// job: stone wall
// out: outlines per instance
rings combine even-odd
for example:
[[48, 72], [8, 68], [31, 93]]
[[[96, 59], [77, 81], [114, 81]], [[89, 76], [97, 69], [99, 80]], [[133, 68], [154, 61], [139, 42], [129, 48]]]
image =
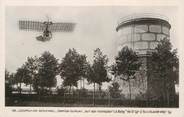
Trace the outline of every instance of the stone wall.
[[170, 34], [169, 33], [170, 28], [163, 25], [157, 24], [149, 24], [151, 23], [145, 24], [134, 24], [132, 21], [132, 24], [119, 28], [118, 33], [119, 38], [118, 39], [118, 49], [119, 51], [122, 47], [127, 46], [133, 49], [140, 54], [147, 54], [147, 51], [155, 50], [154, 49], [157, 45], [161, 39], [165, 38], [169, 38]]

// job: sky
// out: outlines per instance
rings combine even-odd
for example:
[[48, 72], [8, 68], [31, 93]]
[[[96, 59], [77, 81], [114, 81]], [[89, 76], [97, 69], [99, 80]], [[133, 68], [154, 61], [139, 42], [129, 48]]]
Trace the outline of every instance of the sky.
[[[65, 55], [69, 48], [74, 48], [81, 54], [86, 54], [88, 61], [92, 62], [93, 53], [94, 49], [99, 48], [101, 49], [103, 53], [107, 55], [109, 59], [109, 65], [113, 62], [114, 58], [117, 53], [117, 47], [116, 42], [118, 39], [118, 35], [115, 29], [116, 29], [117, 23], [120, 18], [133, 14], [146, 13], [161, 14], [167, 17], [171, 26], [170, 34], [171, 42], [174, 48], [178, 48], [179, 43], [178, 34], [177, 36], [178, 19], [177, 8], [170, 6], [145, 7], [123, 6], [81, 6], [72, 7], [66, 6], [60, 7], [48, 6], [6, 6], [5, 23], [5, 44], [6, 60], [5, 65], [7, 70], [11, 72], [15, 72], [17, 68], [21, 66], [25, 62], [27, 57], [35, 56], [40, 56], [44, 51], [48, 51], [52, 53], [57, 58], [61, 60]], [[54, 22], [72, 22], [77, 24], [73, 32], [61, 32], [53, 33], [53, 37], [50, 41], [46, 42], [39, 42], [34, 38], [42, 33], [34, 31], [25, 31], [19, 30], [18, 23], [19, 20], [43, 21], [47, 20], [46, 15]]]

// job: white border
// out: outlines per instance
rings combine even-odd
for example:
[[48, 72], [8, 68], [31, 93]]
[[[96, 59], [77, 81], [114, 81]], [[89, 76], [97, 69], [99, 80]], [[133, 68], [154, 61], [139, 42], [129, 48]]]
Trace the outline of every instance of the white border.
[[[0, 84], [0, 94], [1, 92], [0, 99], [0, 104], [3, 108], [0, 108], [0, 117], [19, 117], [24, 116], [28, 117], [39, 116], [49, 117], [54, 116], [54, 117], [59, 116], [109, 116], [121, 116], [125, 117], [130, 116], [143, 116], [150, 117], [154, 116], [159, 117], [163, 116], [168, 117], [166, 116], [171, 117], [175, 116], [180, 117], [184, 117], [184, 80], [182, 77], [184, 72], [182, 72], [183, 70], [183, 55], [184, 51], [182, 46], [183, 46], [184, 39], [182, 37], [183, 32], [182, 31], [184, 24], [183, 22], [184, 16], [182, 11], [184, 11], [183, 8], [184, 7], [181, 1], [177, 0], [120, 0], [109, 0], [107, 3], [107, 0], [53, 0], [22, 0], [2, 0], [0, 3], [1, 7], [0, 8], [0, 26], [1, 24], [0, 31]], [[179, 87], [180, 95], [180, 101], [179, 108], [173, 108], [169, 109], [165, 108], [98, 108], [92, 107], [88, 108], [78, 107], [40, 107], [19, 107], [17, 108], [20, 109], [32, 109], [30, 110], [37, 109], [35, 110], [43, 109], [48, 110], [46, 109], [53, 110], [61, 109], [74, 110], [103, 110], [101, 109], [110, 110], [118, 110], [116, 109], [125, 110], [127, 109], [132, 110], [167, 110], [172, 111], [172, 114], [150, 114], [152, 113], [144, 114], [129, 114], [115, 113], [111, 114], [107, 113], [100, 114], [102, 113], [91, 113], [87, 114], [83, 113], [55, 113], [45, 112], [47, 113], [39, 112], [27, 112], [29, 113], [21, 112], [12, 112], [11, 110], [18, 107], [4, 107], [4, 79], [5, 57], [5, 7], [8, 6], [27, 6], [25, 5], [30, 6], [145, 6], [177, 6], [179, 9], [179, 14], [180, 16], [179, 21], [180, 27], [178, 27], [179, 31], [179, 38], [180, 43], [179, 48], [180, 70], [180, 83]]]

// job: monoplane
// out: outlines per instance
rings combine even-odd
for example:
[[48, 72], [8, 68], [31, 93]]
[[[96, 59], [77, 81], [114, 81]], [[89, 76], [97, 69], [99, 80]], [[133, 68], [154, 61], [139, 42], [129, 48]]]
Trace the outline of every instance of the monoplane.
[[55, 32], [71, 32], [73, 31], [76, 24], [75, 23], [67, 22], [53, 22], [48, 20], [46, 21], [40, 22], [42, 21], [35, 21], [23, 20], [19, 20], [19, 28], [20, 30], [33, 31], [39, 31], [43, 32], [43, 33], [35, 38], [39, 41], [46, 42], [44, 41], [49, 41], [52, 37], [52, 33]]

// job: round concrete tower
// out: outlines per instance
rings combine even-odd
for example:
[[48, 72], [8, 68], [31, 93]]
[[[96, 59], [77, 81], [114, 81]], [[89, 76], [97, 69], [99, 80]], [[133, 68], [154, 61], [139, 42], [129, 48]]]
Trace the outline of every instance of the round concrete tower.
[[[118, 33], [119, 37], [117, 41], [118, 45], [118, 51], [122, 49], [124, 46], [128, 46], [128, 47], [133, 49], [139, 56], [139, 58], [142, 63], [142, 65], [140, 69], [136, 74], [136, 78], [131, 80], [130, 81], [132, 91], [132, 99], [146, 100], [149, 99], [153, 100], [159, 98], [161, 94], [159, 87], [159, 82], [154, 80], [156, 76], [153, 74], [150, 68], [149, 62], [150, 52], [154, 52], [155, 48], [160, 41], [161, 39], [165, 38], [169, 39], [170, 35], [170, 30], [171, 26], [166, 18], [162, 16], [153, 14], [141, 14], [137, 15], [133, 15], [125, 17], [121, 19], [120, 20], [117, 27], [116, 26], [116, 30]], [[127, 98], [129, 94], [129, 87], [127, 82], [122, 80], [116, 79], [122, 89], [122, 92]]]
[[127, 46], [131, 48], [137, 52], [139, 54], [148, 54], [151, 50], [152, 52], [162, 38], [169, 38], [170, 34], [170, 30], [171, 26], [166, 18], [162, 16], [153, 14], [140, 14], [138, 15], [134, 15], [125, 17], [119, 20], [118, 27], [117, 25], [116, 31], [117, 31], [119, 36], [118, 43], [118, 49], [119, 51], [122, 47]]

